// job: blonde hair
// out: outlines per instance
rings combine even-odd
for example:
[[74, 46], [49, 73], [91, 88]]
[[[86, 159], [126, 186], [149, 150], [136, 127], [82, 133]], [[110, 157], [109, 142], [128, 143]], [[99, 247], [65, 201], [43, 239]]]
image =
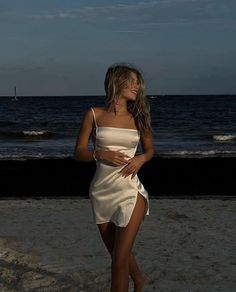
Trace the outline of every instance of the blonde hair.
[[109, 67], [106, 73], [104, 84], [106, 95], [106, 99], [105, 101], [109, 111], [113, 111], [116, 115], [116, 110], [115, 106], [122, 91], [127, 85], [131, 80], [131, 72], [136, 74], [139, 85], [139, 89], [135, 101], [127, 101], [127, 109], [132, 115], [135, 121], [135, 123], [139, 131], [143, 134], [148, 133], [152, 133], [151, 122], [150, 109], [150, 105], [148, 100], [145, 94], [145, 87], [144, 80], [139, 70], [135, 68], [135, 66], [125, 63], [115, 63]]

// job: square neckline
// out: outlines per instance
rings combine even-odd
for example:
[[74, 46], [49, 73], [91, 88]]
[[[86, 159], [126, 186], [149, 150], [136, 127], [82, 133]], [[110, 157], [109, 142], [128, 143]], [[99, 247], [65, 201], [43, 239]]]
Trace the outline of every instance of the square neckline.
[[116, 129], [123, 130], [127, 130], [136, 131], [140, 136], [140, 130], [136, 129], [126, 128], [119, 127], [103, 126], [98, 126], [96, 120], [94, 109], [91, 107], [91, 109], [93, 114], [95, 125], [96, 133], [98, 129], [101, 128]]
[[95, 128], [99, 129], [97, 128], [106, 128], [117, 129], [126, 130], [130, 130], [139, 132], [139, 130], [137, 129], [125, 128], [117, 127], [103, 126], [98, 126]]

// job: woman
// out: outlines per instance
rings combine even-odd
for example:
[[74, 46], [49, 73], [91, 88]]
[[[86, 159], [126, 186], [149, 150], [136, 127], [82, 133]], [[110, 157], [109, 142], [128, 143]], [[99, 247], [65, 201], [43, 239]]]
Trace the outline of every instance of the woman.
[[[133, 244], [141, 223], [145, 216], [149, 214], [149, 200], [147, 192], [138, 178], [137, 173], [143, 164], [152, 158], [154, 153], [149, 105], [144, 93], [144, 81], [142, 75], [135, 67], [123, 63], [111, 65], [107, 71], [104, 84], [106, 94], [105, 107], [90, 108], [85, 114], [77, 139], [75, 149], [75, 159], [86, 161], [96, 160], [96, 172], [91, 182], [89, 191], [94, 217], [102, 238], [112, 258], [111, 271], [112, 279], [110, 292], [125, 292], [129, 290], [129, 274], [134, 282], [134, 292], [141, 292], [143, 286], [150, 281], [149, 277], [140, 271], [132, 251]], [[94, 152], [88, 150], [88, 142], [91, 134], [94, 144]], [[140, 139], [143, 151], [139, 156], [135, 154]]]

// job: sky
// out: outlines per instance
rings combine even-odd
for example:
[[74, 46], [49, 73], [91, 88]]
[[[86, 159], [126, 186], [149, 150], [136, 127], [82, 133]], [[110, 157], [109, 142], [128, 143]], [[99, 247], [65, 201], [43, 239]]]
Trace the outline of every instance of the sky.
[[143, 75], [146, 86], [146, 93], [152, 95], [175, 94], [236, 94], [236, 0], [161, 0], [157, 1], [67, 0], [0, 0], [0, 96], [12, 95], [16, 84], [18, 95], [25, 96], [60, 95], [105, 95], [103, 83], [107, 68], [111, 65], [118, 62], [125, 62], [135, 65]]

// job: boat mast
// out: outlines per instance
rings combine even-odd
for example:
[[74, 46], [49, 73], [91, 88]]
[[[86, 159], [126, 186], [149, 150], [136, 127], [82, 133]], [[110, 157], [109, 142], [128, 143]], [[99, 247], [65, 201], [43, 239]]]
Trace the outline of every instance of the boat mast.
[[16, 90], [16, 86], [14, 86], [14, 100], [19, 100], [17, 99]]

